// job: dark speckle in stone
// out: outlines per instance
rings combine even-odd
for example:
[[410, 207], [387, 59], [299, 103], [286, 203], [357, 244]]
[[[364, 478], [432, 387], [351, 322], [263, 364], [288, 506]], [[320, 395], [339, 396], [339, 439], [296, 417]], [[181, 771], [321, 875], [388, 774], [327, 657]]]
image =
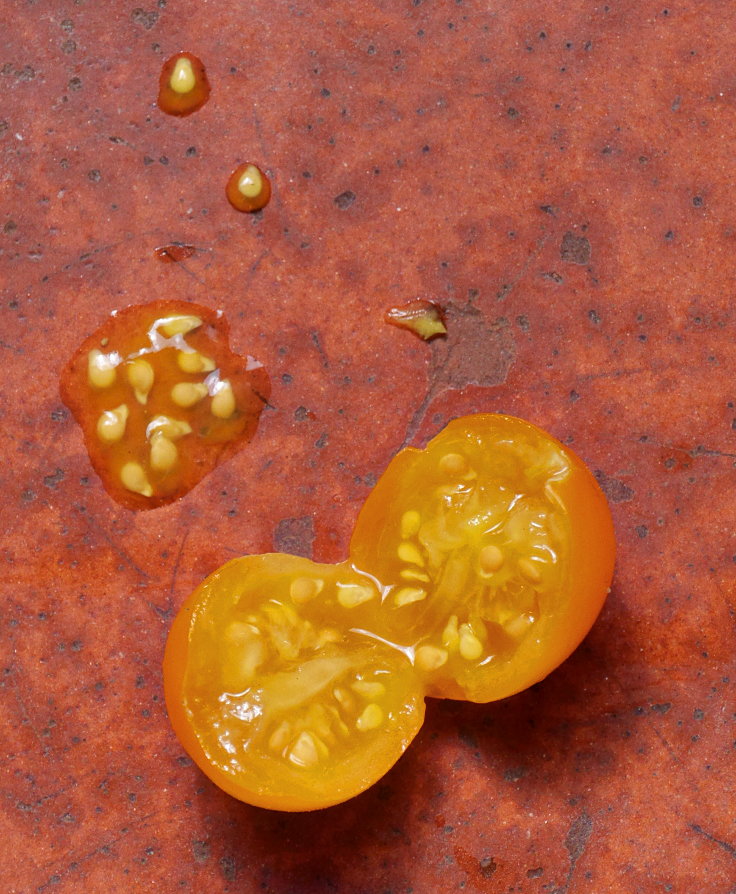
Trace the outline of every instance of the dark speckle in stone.
[[146, 12], [145, 10], [139, 7], [134, 9], [131, 15], [132, 21], [146, 30], [150, 30], [156, 23], [159, 17], [159, 13], [155, 11]]
[[345, 210], [351, 206], [356, 200], [356, 195], [352, 190], [347, 190], [334, 198], [335, 205], [341, 210]]
[[591, 255], [591, 246], [589, 240], [583, 236], [577, 236], [571, 232], [566, 232], [563, 237], [560, 249], [560, 257], [563, 261], [579, 265], [585, 265], [589, 263]]
[[312, 558], [313, 545], [315, 537], [314, 522], [311, 516], [283, 519], [277, 524], [273, 537], [274, 546], [277, 551], [308, 558]]
[[44, 485], [50, 489], [54, 489], [64, 480], [65, 474], [63, 469], [57, 468], [53, 474], [46, 475], [43, 480]]
[[610, 502], [617, 503], [630, 501], [634, 495], [634, 491], [621, 481], [613, 477], [609, 477], [601, 470], [596, 470], [594, 473], [599, 485]]
[[210, 857], [210, 846], [207, 841], [199, 840], [192, 841], [192, 853], [194, 858], [197, 863], [206, 863]]

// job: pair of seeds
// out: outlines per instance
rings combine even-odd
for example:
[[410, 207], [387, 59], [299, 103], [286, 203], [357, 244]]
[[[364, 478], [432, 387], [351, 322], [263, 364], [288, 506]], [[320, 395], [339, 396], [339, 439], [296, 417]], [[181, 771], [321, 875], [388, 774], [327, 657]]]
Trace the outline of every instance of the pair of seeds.
[[[158, 106], [166, 113], [181, 117], [186, 116], [200, 109], [208, 100], [211, 90], [204, 66], [197, 57], [189, 53], [178, 53], [163, 64], [159, 85]], [[231, 174], [226, 187], [226, 198], [235, 209], [244, 212], [253, 212], [261, 209], [268, 204], [271, 194], [271, 185], [265, 173], [255, 164], [248, 162], [237, 167]]]

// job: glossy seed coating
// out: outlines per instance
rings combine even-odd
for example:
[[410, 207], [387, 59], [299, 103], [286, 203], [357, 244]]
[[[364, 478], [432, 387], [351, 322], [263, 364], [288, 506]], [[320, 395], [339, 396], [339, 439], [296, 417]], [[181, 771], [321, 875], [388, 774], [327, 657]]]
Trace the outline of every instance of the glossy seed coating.
[[504, 555], [500, 548], [493, 544], [484, 547], [479, 554], [479, 564], [483, 573], [490, 574], [500, 570], [504, 563]]
[[382, 710], [379, 705], [371, 702], [363, 711], [356, 721], [356, 728], [360, 731], [369, 731], [378, 728], [383, 723], [384, 715]]
[[198, 315], [175, 315], [164, 318], [158, 322], [158, 331], [168, 338], [172, 338], [178, 335], [185, 335], [197, 329], [201, 326], [203, 321]]
[[128, 462], [122, 468], [120, 474], [120, 478], [124, 487], [133, 492], [149, 498], [153, 492], [152, 488], [141, 465], [135, 462]]
[[324, 580], [313, 578], [298, 577], [290, 584], [290, 594], [292, 601], [298, 604], [303, 604], [311, 600], [321, 592], [324, 586]]
[[425, 600], [428, 594], [425, 589], [405, 587], [398, 590], [394, 597], [395, 604], [399, 607]]
[[365, 698], [372, 699], [379, 698], [386, 694], [386, 688], [382, 683], [375, 681], [357, 681], [351, 685], [351, 689], [359, 695]]
[[215, 393], [212, 398], [211, 403], [211, 413], [216, 417], [220, 419], [229, 419], [235, 411], [236, 407], [235, 397], [230, 383], [226, 380], [218, 383]]
[[173, 70], [169, 79], [169, 85], [174, 92], [178, 94], [186, 94], [191, 92], [194, 88], [196, 84], [196, 78], [191, 61], [187, 56], [182, 56], [176, 59]]
[[195, 351], [184, 352], [184, 350], [177, 353], [177, 364], [180, 370], [184, 372], [194, 374], [202, 372], [212, 372], [216, 367], [215, 361]]
[[440, 459], [439, 466], [441, 472], [449, 476], [459, 476], [465, 474], [468, 470], [468, 463], [465, 457], [457, 453], [447, 453]]
[[102, 389], [109, 388], [116, 380], [115, 358], [108, 354], [104, 354], [98, 349], [94, 349], [89, 352], [88, 359], [88, 378], [89, 384], [96, 388]]
[[171, 470], [176, 464], [178, 457], [178, 450], [174, 442], [162, 434], [158, 432], [152, 439], [151, 443], [150, 458], [150, 464], [152, 469], [158, 472], [165, 472]]
[[154, 383], [155, 376], [153, 368], [149, 362], [142, 358], [137, 358], [127, 365], [126, 370], [127, 379], [132, 388], [139, 403], [143, 404], [147, 403], [148, 395], [152, 388]]
[[295, 765], [306, 768], [314, 766], [319, 763], [320, 757], [320, 751], [317, 738], [308, 731], [303, 731], [289, 751], [289, 760]]
[[468, 661], [474, 661], [480, 658], [483, 651], [483, 647], [482, 643], [472, 630], [469, 625], [464, 624], [460, 626], [459, 643], [459, 651], [461, 656]]
[[415, 655], [415, 664], [421, 671], [430, 672], [438, 669], [446, 664], [448, 659], [448, 652], [444, 649], [428, 645], [424, 645], [417, 648]]
[[150, 441], [158, 432], [171, 440], [176, 440], [188, 434], [192, 434], [192, 427], [188, 422], [163, 415], [158, 415], [149, 422], [146, 431], [146, 436]]
[[345, 608], [353, 608], [371, 600], [374, 596], [374, 592], [369, 587], [355, 584], [338, 585], [338, 603]]
[[419, 566], [424, 566], [425, 562], [418, 548], [412, 542], [402, 542], [399, 546], [397, 552], [399, 558], [403, 561]]
[[185, 408], [190, 408], [199, 402], [208, 394], [208, 390], [207, 386], [201, 383], [182, 382], [175, 384], [171, 391], [171, 399], [178, 407]]
[[128, 416], [128, 409], [127, 405], [123, 404], [112, 410], [107, 410], [102, 413], [97, 422], [97, 434], [101, 441], [108, 443], [114, 443], [120, 441], [124, 435]]
[[404, 540], [415, 536], [419, 532], [421, 525], [421, 517], [419, 512], [415, 510], [409, 510], [404, 512], [401, 518], [401, 536]]

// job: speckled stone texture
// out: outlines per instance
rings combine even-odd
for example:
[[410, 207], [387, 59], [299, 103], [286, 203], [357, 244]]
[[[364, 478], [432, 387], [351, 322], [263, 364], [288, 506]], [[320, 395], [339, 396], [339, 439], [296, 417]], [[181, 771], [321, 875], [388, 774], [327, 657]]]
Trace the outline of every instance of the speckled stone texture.
[[[736, 24], [727, 2], [482, 0], [151, 1], [145, 7], [115, 0], [5, 0], [0, 9], [0, 322], [1, 650], [0, 890], [10, 892], [275, 892], [279, 894], [434, 894], [439, 891], [724, 894], [736, 891], [735, 739], [736, 420], [734, 274], [736, 270]], [[427, 440], [452, 416], [497, 409], [530, 419], [573, 446], [595, 471], [612, 505], [620, 548], [615, 584], [602, 616], [580, 650], [547, 680], [520, 696], [489, 706], [433, 702], [416, 743], [382, 782], [349, 804], [311, 815], [281, 815], [241, 805], [212, 786], [184, 755], [166, 720], [160, 664], [171, 616], [202, 577], [232, 556], [280, 547], [328, 562], [343, 559], [357, 509], [397, 448]], [[273, 377], [273, 398], [253, 442], [175, 505], [137, 515], [112, 503], [91, 471], [80, 433], [58, 396], [58, 372], [79, 343], [115, 308], [163, 296], [189, 297], [227, 312], [234, 350], [262, 359]], [[155, 106], [161, 63], [182, 48], [204, 59], [213, 89], [208, 105], [187, 119], [167, 118]], [[449, 336], [429, 345], [383, 322], [385, 310], [419, 296], [446, 304]], [[263, 213], [241, 216], [224, 199], [226, 176], [242, 160], [268, 170], [275, 194]], [[153, 249], [178, 240], [198, 247], [183, 263], [160, 263]]]

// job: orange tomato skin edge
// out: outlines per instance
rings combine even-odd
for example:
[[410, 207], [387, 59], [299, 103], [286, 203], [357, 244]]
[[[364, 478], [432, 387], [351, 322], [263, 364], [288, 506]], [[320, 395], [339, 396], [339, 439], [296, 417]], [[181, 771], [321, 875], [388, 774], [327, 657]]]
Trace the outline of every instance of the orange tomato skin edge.
[[230, 796], [254, 806], [290, 812], [309, 811], [331, 805], [327, 803], [314, 804], [304, 803], [285, 794], [281, 797], [270, 795], [259, 797], [256, 792], [246, 791], [229, 775], [219, 770], [215, 762], [211, 761], [200, 744], [188, 717], [184, 705], [185, 680], [188, 661], [190, 630], [194, 619], [193, 615], [200, 591], [201, 585], [194, 592], [177, 614], [169, 633], [164, 654], [164, 691], [166, 707], [172, 727], [180, 743], [188, 755], [211, 781]]

